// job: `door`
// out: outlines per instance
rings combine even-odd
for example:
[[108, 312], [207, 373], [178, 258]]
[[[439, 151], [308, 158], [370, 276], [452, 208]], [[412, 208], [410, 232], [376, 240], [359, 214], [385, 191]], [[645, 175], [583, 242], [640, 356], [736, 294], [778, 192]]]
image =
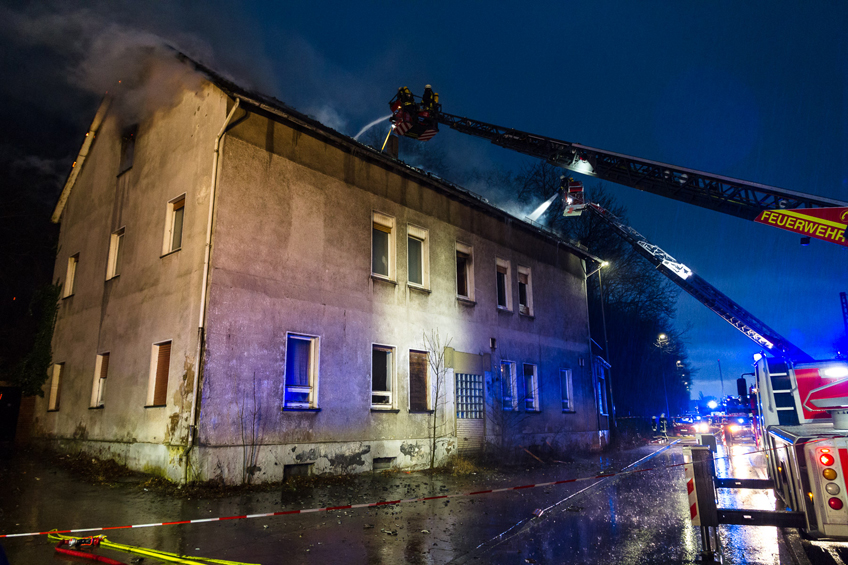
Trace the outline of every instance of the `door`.
[[457, 438], [459, 455], [476, 454], [482, 452], [485, 430], [484, 378], [483, 374], [456, 373]]

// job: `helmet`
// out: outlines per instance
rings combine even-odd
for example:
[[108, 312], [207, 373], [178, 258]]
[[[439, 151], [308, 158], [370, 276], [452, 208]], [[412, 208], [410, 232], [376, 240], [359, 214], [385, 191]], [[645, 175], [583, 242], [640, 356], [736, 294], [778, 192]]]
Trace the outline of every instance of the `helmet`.
[[431, 89], [431, 85], [430, 84], [426, 84], [428, 85], [425, 85], [425, 89]]

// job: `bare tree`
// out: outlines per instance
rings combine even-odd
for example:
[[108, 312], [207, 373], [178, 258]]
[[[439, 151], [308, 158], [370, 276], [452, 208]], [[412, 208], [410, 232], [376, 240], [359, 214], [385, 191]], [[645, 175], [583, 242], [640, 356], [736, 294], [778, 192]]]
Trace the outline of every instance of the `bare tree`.
[[[435, 469], [435, 457], [439, 427], [443, 432], [446, 425], [445, 402], [447, 369], [445, 365], [445, 351], [450, 345], [452, 339], [448, 338], [444, 341], [438, 330], [434, 328], [429, 334], [425, 331], [423, 338], [425, 347], [428, 352], [427, 358], [430, 371], [434, 379], [433, 386], [435, 387], [433, 399], [433, 409], [430, 416], [429, 433], [431, 442], [430, 451], [430, 469]], [[441, 424], [439, 424], [439, 412], [441, 408]]]
[[261, 402], [257, 403], [256, 376], [254, 371], [252, 385], [252, 400], [250, 410], [247, 409], [247, 393], [242, 393], [239, 408], [239, 416], [243, 453], [242, 476], [242, 484], [250, 484], [254, 473], [259, 469], [256, 465], [261, 439], [256, 438], [261, 417], [260, 413]]

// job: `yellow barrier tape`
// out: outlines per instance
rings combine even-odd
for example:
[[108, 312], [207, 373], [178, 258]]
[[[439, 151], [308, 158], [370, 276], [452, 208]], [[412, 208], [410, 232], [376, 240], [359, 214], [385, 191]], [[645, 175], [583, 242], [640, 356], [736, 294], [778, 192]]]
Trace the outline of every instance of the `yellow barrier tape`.
[[[108, 540], [104, 535], [99, 536], [92, 536], [101, 540], [99, 545], [102, 547], [139, 555], [143, 555], [165, 561], [176, 563], [192, 565], [203, 564], [228, 565], [261, 565], [233, 561], [202, 557], [180, 555], [173, 553], [123, 544], [119, 544]], [[86, 538], [76, 538], [72, 536], [64, 536], [60, 534], [49, 534], [48, 538], [54, 541], [81, 539], [88, 539]]]

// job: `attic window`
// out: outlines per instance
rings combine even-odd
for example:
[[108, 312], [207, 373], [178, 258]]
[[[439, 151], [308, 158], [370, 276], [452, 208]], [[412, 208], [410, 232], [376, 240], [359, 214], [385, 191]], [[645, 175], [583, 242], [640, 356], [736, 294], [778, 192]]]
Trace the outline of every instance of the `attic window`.
[[120, 175], [131, 168], [133, 167], [135, 138], [136, 140], [138, 125], [134, 124], [125, 128], [121, 135], [121, 152], [120, 165], [118, 175]]

